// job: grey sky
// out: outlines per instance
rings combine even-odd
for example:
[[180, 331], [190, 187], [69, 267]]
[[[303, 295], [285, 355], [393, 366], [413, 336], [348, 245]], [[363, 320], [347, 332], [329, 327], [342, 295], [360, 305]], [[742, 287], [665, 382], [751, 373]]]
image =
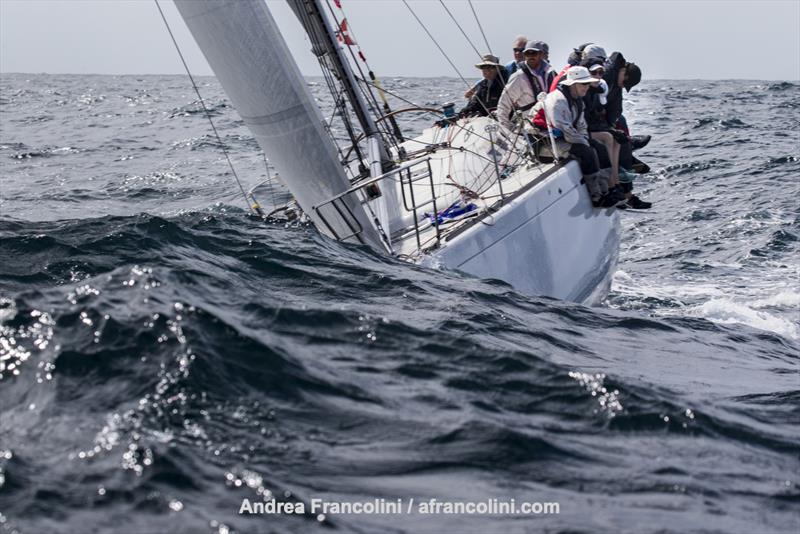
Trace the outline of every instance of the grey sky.
[[[511, 39], [519, 33], [549, 42], [553, 63], [560, 68], [572, 46], [588, 41], [599, 43], [609, 52], [619, 50], [642, 67], [645, 78], [722, 79], [727, 78], [800, 80], [800, 0], [758, 1], [497, 1], [473, 0], [493, 51], [505, 62], [511, 59]], [[182, 68], [153, 0], [0, 0], [0, 72], [94, 73], [113, 74], [183, 73]], [[353, 32], [377, 75], [428, 76], [452, 76], [456, 75], [400, 0], [341, 0]], [[411, 1], [411, 6], [429, 27], [462, 73], [470, 79], [477, 78], [476, 55], [438, 1]], [[308, 51], [310, 45], [284, 1], [267, 1], [304, 75], [319, 75], [317, 64]], [[194, 74], [212, 73], [170, 0], [160, 1]], [[482, 53], [486, 47], [467, 3], [458, 0], [445, 2]]]

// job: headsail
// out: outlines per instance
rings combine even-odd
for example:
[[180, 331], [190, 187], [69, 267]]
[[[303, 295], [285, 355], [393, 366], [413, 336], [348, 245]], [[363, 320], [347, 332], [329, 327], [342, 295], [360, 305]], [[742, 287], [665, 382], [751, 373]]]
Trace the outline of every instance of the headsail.
[[385, 250], [379, 234], [363, 206], [349, 195], [346, 199], [348, 210], [330, 210], [323, 221], [313, 208], [351, 187], [323, 124], [323, 119], [264, 0], [175, 0], [176, 6], [231, 101], [261, 147], [268, 156], [302, 209], [324, 234], [342, 236], [353, 234], [353, 227], [361, 231], [353, 238], [381, 250]]

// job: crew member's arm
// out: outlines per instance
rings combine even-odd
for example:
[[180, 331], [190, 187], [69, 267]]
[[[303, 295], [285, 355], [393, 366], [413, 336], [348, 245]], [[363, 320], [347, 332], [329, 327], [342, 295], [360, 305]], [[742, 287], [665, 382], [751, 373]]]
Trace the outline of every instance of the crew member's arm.
[[[548, 95], [545, 104], [549, 116], [553, 123], [554, 127], [562, 131], [565, 141], [571, 144], [581, 144], [588, 145], [588, 135], [584, 136], [582, 132], [572, 124], [573, 118], [571, 110], [567, 101], [562, 97], [558, 99], [557, 92], [553, 92]], [[587, 128], [584, 120], [583, 125], [583, 131]], [[580, 126], [580, 119], [577, 125]]]
[[514, 103], [516, 100], [516, 94], [519, 92], [517, 88], [519, 77], [516, 72], [508, 81], [498, 102], [496, 113], [498, 121], [506, 128], [513, 131], [513, 124], [509, 117], [514, 108]]

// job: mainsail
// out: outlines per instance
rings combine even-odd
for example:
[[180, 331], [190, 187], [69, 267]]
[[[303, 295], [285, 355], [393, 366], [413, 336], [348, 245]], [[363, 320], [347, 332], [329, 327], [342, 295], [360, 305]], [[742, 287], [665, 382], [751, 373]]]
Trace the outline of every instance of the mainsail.
[[229, 98], [263, 150], [268, 156], [302, 209], [322, 232], [334, 237], [356, 234], [351, 238], [385, 251], [385, 246], [364, 206], [351, 195], [345, 196], [346, 209], [334, 209], [329, 205], [323, 220], [314, 208], [348, 189], [350, 185], [324, 126], [322, 117], [264, 0], [175, 0], [176, 6]]

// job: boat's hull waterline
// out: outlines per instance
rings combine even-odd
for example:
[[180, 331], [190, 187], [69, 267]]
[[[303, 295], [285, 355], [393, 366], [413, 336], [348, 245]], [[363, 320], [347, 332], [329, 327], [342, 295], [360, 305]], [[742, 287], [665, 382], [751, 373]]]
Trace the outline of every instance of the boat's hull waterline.
[[571, 162], [556, 168], [546, 177], [528, 189], [521, 192], [490, 217], [478, 220], [443, 244], [440, 249], [422, 260], [423, 263], [461, 271], [478, 277], [503, 280], [522, 293], [552, 297], [587, 304], [595, 304], [606, 298], [616, 266], [619, 247], [619, 219], [614, 209], [597, 209], [592, 206], [577, 163]]
[[[313, 100], [264, 0], [176, 0], [176, 5], [228, 96], [302, 209], [325, 235], [346, 241], [358, 242], [411, 261], [457, 270], [482, 278], [503, 280], [521, 292], [593, 304], [606, 296], [616, 263], [619, 241], [619, 227], [616, 212], [592, 208], [577, 164], [545, 165], [534, 160], [525, 137], [501, 129], [489, 118], [466, 119], [445, 127], [431, 127], [392, 154], [398, 169], [408, 168], [405, 179], [397, 169], [380, 174], [387, 166], [378, 160], [367, 162], [372, 176], [351, 186]], [[436, 223], [436, 215], [450, 207], [466, 208], [463, 218]], [[305, 17], [305, 7], [316, 7], [298, 3], [296, 11]], [[376, 145], [371, 157], [385, 152]]]

